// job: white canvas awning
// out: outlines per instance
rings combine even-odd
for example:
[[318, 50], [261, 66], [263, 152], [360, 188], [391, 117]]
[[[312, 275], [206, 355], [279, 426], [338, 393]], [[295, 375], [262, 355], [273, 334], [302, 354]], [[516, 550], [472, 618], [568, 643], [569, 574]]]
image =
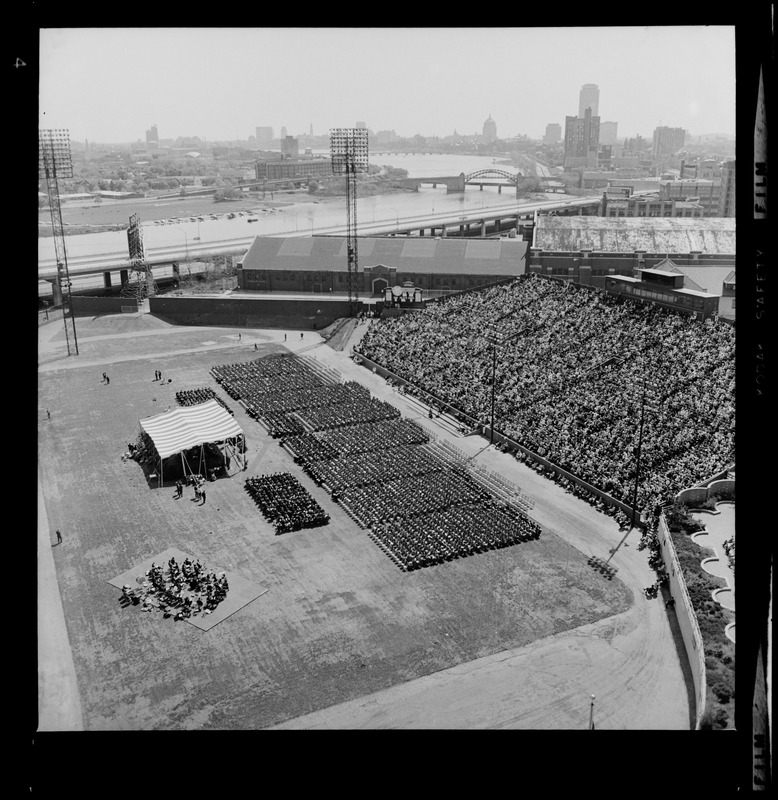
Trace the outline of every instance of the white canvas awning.
[[204, 403], [192, 406], [177, 408], [171, 411], [139, 420], [141, 427], [152, 440], [159, 456], [163, 459], [180, 452], [205, 443], [219, 442], [242, 435], [243, 431], [236, 421], [217, 400], [211, 399]]

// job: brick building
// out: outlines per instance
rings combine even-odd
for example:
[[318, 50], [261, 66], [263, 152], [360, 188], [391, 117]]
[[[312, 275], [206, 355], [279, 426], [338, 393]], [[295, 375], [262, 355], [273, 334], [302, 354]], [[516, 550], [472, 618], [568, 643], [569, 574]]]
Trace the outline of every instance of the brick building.
[[[527, 242], [516, 239], [453, 239], [455, 238], [394, 237], [358, 238], [358, 293], [363, 296], [384, 295], [385, 288], [408, 283], [422, 289], [427, 297], [489, 285], [524, 273]], [[238, 266], [238, 290], [250, 292], [287, 292], [348, 293], [346, 237], [328, 236], [298, 237], [263, 237], [256, 238]]]
[[540, 215], [537, 219], [528, 259], [527, 271], [606, 289], [704, 316], [714, 314], [734, 319], [735, 267], [735, 218], [644, 218]]

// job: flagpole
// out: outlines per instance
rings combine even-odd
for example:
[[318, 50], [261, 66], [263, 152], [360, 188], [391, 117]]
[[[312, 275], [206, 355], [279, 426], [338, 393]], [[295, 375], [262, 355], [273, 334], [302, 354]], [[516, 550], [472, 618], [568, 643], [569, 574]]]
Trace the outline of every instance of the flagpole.
[[595, 729], [593, 718], [594, 706], [595, 695], [591, 694], [590, 713], [589, 728], [591, 731]]

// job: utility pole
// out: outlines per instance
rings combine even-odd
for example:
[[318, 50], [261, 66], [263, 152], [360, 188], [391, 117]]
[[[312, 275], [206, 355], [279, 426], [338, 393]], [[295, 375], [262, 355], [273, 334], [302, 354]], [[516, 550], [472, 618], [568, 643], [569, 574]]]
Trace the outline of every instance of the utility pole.
[[[640, 402], [640, 420], [637, 446], [633, 450], [636, 459], [635, 470], [635, 480], [632, 501], [632, 511], [630, 527], [620, 542], [611, 552], [609, 557], [605, 562], [606, 566], [635, 527], [637, 512], [637, 500], [642, 450], [645, 415], [646, 411], [658, 412], [658, 408], [653, 405], [647, 406], [646, 401], [649, 390], [649, 380], [645, 374], [641, 377]], [[652, 402], [658, 406], [660, 401], [656, 396], [656, 386], [652, 384], [650, 388]]]

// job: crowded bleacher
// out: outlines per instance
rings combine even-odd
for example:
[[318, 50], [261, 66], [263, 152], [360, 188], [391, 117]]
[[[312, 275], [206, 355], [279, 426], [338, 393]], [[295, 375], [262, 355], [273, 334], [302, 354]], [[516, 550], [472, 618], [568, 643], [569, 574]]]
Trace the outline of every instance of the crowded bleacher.
[[[628, 504], [632, 505], [640, 416], [644, 417], [637, 507], [650, 510], [679, 491], [734, 462], [735, 327], [716, 319], [701, 322], [685, 314], [533, 275], [525, 275], [509, 284], [455, 296], [416, 313], [380, 320], [367, 331], [356, 353], [387, 368], [420, 392], [461, 411], [463, 420], [476, 420], [483, 430], [491, 423], [492, 359], [496, 347], [495, 429], [513, 441]], [[574, 491], [585, 496], [586, 490], [555, 474]], [[516, 455], [543, 470], [523, 453]]]

